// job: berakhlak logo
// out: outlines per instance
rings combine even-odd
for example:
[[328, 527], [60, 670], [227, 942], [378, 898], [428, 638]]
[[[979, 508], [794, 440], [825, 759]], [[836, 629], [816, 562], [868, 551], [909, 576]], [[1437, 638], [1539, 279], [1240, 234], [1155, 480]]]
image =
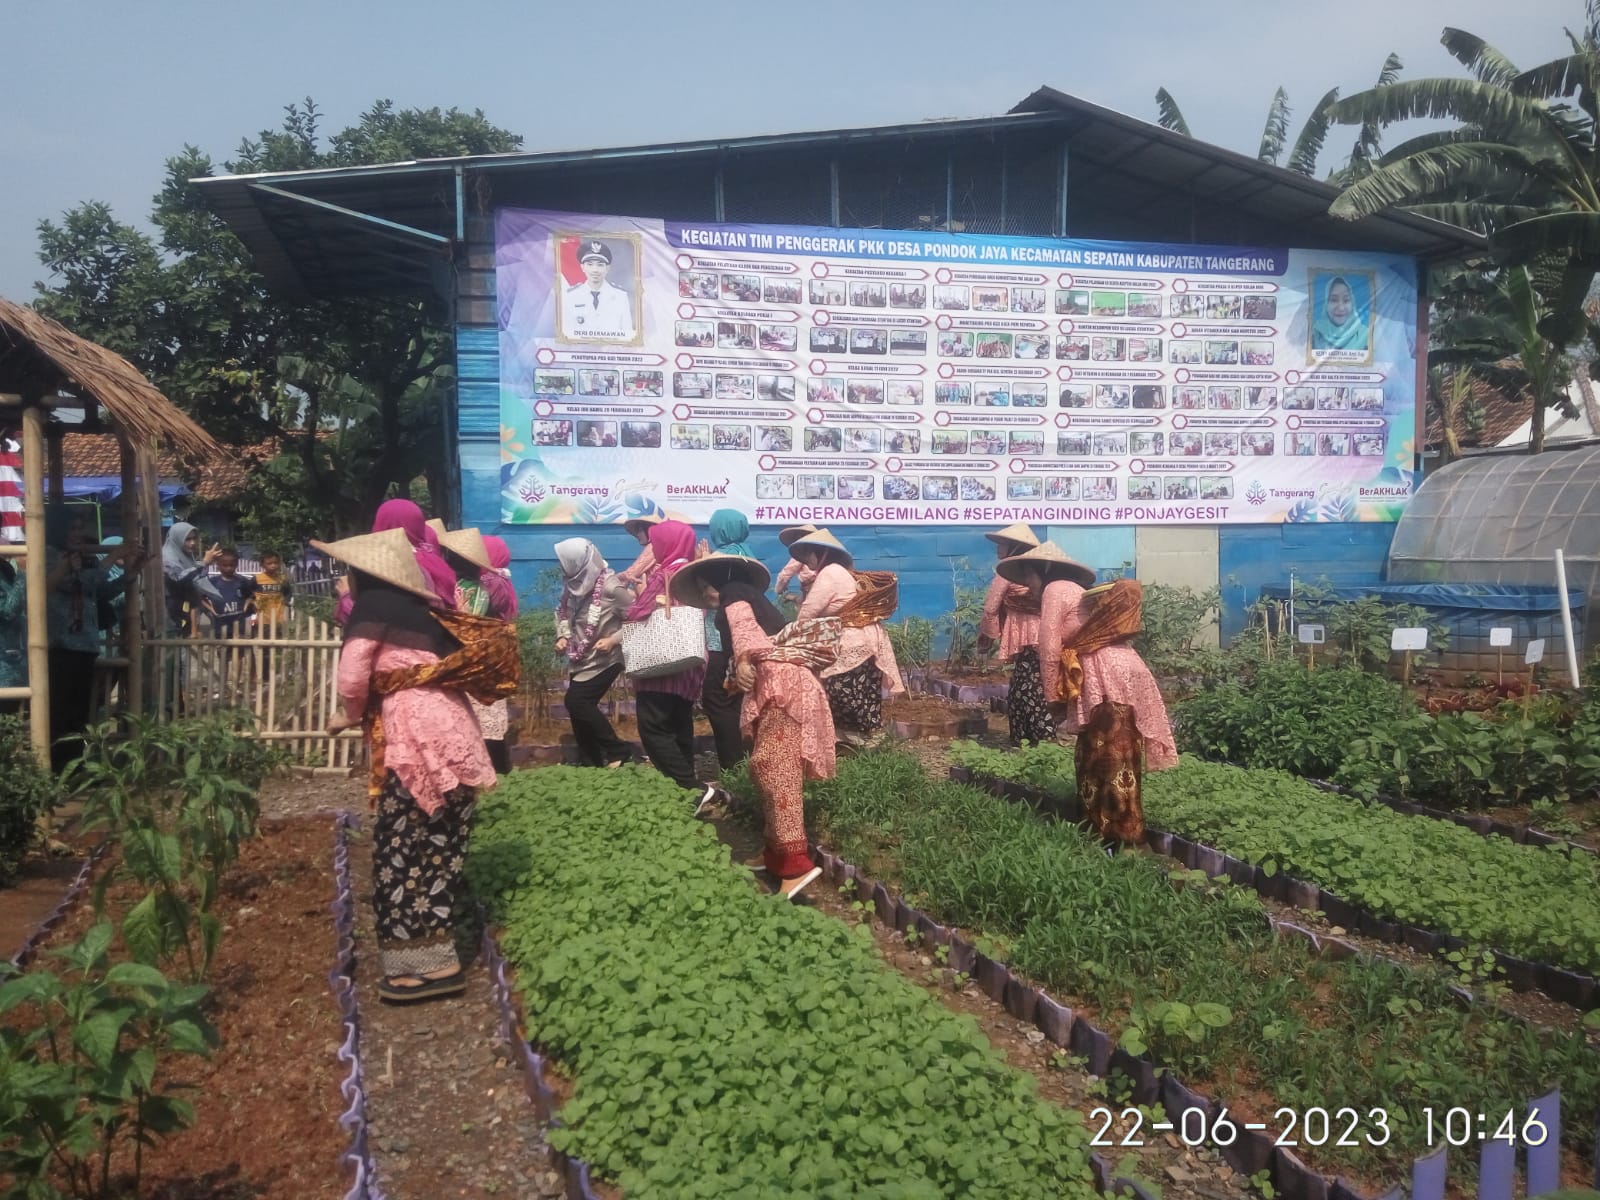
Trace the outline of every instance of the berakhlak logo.
[[1262, 505], [1267, 498], [1267, 491], [1259, 481], [1252, 481], [1245, 493], [1246, 500], [1253, 505]]
[[544, 500], [547, 491], [538, 479], [529, 479], [522, 482], [519, 486], [519, 497], [526, 503], [532, 504]]

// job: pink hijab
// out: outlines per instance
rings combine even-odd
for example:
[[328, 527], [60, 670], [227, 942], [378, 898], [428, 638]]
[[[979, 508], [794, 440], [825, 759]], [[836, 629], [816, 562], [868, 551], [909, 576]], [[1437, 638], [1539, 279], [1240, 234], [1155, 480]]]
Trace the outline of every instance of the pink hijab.
[[456, 577], [454, 571], [443, 561], [436, 534], [426, 524], [423, 512], [414, 502], [400, 497], [383, 503], [377, 511], [372, 528], [374, 533], [396, 528], [402, 529], [413, 548], [418, 565], [438, 599], [438, 606], [453, 609], [455, 605]]
[[679, 521], [667, 520], [651, 526], [648, 533], [648, 541], [657, 565], [649, 574], [639, 595], [626, 614], [626, 620], [640, 620], [648, 617], [655, 609], [657, 598], [664, 594], [669, 581], [676, 571], [691, 560], [695, 552], [696, 539], [693, 527]]
[[482, 584], [489, 596], [491, 615], [503, 620], [515, 620], [518, 608], [516, 594], [509, 572], [511, 556], [507, 543], [497, 536], [482, 535], [492, 569], [483, 571], [480, 576]]

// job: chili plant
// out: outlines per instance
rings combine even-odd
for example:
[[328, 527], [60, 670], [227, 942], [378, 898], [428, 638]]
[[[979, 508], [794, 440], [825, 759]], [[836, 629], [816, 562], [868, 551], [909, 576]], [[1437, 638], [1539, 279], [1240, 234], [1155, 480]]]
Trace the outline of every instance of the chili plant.
[[[31, 1020], [0, 1026], [0, 1180], [7, 1180], [0, 1197], [31, 1200], [67, 1195], [84, 1200], [101, 1200], [138, 1193], [144, 1147], [193, 1123], [194, 1107], [175, 1094], [180, 1085], [156, 1081], [162, 1062], [175, 1056], [208, 1056], [218, 1037], [200, 1010], [206, 987], [174, 984], [161, 971], [142, 963], [107, 961], [114, 930], [108, 922], [97, 922], [75, 943], [50, 953], [62, 964], [60, 973], [38, 968], [0, 985], [0, 1017], [25, 1008]], [[122, 1145], [132, 1145], [131, 1182], [112, 1177], [112, 1164]]]

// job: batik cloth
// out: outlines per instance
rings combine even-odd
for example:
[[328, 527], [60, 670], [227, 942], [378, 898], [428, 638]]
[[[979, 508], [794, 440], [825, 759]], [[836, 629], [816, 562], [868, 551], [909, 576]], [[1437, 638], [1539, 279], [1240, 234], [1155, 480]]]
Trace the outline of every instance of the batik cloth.
[[473, 788], [456, 788], [432, 814], [425, 813], [393, 772], [388, 772], [381, 788], [373, 831], [374, 908], [384, 976], [414, 976], [461, 967], [453, 938], [453, 916], [456, 905], [465, 893], [462, 871], [476, 798]]
[[882, 726], [882, 675], [874, 658], [843, 674], [825, 677], [822, 681], [836, 728], [859, 733], [872, 733]]
[[1020, 745], [1025, 741], [1033, 745], [1054, 741], [1056, 734], [1056, 723], [1047, 703], [1042, 684], [1038, 651], [1036, 647], [1028, 647], [1018, 652], [1011, 675], [1006, 707], [1009, 740], [1012, 745]]
[[[434, 616], [460, 644], [460, 648], [446, 657], [394, 670], [373, 672], [371, 692], [380, 697], [411, 688], [428, 687], [465, 693], [468, 698], [485, 705], [515, 694], [520, 678], [520, 650], [514, 626], [510, 623], [454, 611], [432, 610]], [[380, 708], [369, 715], [367, 728], [370, 760], [369, 795], [380, 795], [385, 777], [385, 736], [382, 712]]]
[[[1088, 616], [1083, 587], [1073, 581], [1057, 580], [1046, 586], [1041, 613], [1039, 651], [1041, 675], [1046, 697], [1056, 703], [1059, 716], [1058, 734], [1075, 734], [1086, 725], [1093, 710], [1104, 701], [1132, 706], [1145, 746], [1145, 769], [1153, 771], [1176, 765], [1178, 757], [1165, 704], [1155, 680], [1136, 650], [1128, 644], [1115, 644], [1085, 653], [1079, 636]], [[1079, 673], [1076, 697], [1065, 699], [1063, 647], [1074, 647]]]
[[1087, 822], [1103, 838], [1136, 846], [1144, 840], [1145, 829], [1142, 808], [1142, 765], [1145, 747], [1132, 706], [1106, 701], [1097, 705], [1077, 737], [1075, 760], [1078, 794]]
[[743, 729], [753, 742], [750, 771], [762, 798], [766, 823], [763, 864], [779, 879], [793, 879], [813, 869], [804, 829], [803, 786], [806, 779], [831, 779], [835, 770], [835, 732], [827, 698], [814, 673], [837, 653], [841, 628], [835, 618], [796, 622], [769, 636], [761, 627], [749, 603], [734, 602], [724, 608], [736, 663], [754, 676], [740, 715]]

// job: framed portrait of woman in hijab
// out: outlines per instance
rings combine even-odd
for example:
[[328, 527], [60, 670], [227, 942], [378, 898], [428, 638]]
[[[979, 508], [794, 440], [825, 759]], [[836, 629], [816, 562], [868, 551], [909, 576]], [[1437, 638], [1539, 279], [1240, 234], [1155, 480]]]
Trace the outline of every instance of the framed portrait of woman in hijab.
[[1307, 293], [1309, 302], [1308, 363], [1368, 364], [1373, 358], [1376, 280], [1372, 271], [1314, 269], [1309, 272]]

